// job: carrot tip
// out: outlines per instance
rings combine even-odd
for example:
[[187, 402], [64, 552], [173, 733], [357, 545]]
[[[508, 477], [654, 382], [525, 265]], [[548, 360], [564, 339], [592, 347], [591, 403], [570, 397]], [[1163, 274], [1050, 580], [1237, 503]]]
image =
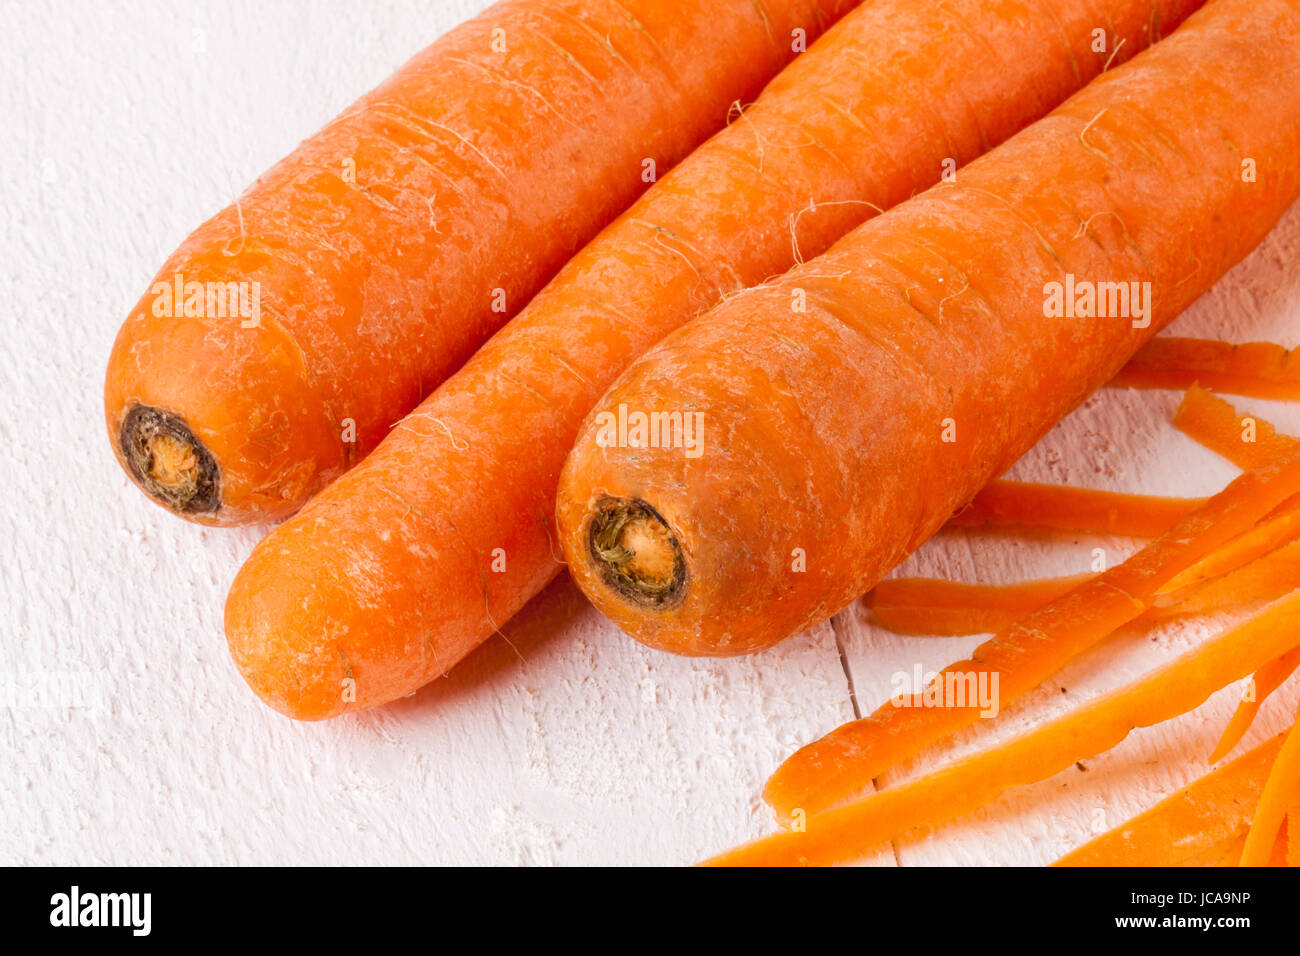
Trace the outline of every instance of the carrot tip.
[[186, 514], [212, 513], [220, 508], [220, 472], [215, 460], [179, 415], [144, 405], [133, 405], [124, 417], [119, 438], [124, 459], [132, 476], [147, 494], [174, 511]]
[[660, 514], [644, 500], [605, 497], [597, 503], [588, 525], [588, 555], [606, 585], [628, 601], [644, 607], [667, 609], [677, 606], [684, 596], [686, 584], [686, 566], [680, 543]]

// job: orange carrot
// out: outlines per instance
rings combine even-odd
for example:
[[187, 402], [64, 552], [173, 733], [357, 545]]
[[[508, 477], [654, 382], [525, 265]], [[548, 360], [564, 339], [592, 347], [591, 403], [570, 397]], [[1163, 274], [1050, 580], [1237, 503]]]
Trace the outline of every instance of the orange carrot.
[[[955, 678], [985, 675], [990, 684], [996, 677], [1001, 708], [1038, 685], [1069, 661], [1147, 611], [1162, 585], [1206, 555], [1253, 528], [1256, 521], [1300, 490], [1300, 454], [1300, 450], [1272, 464], [1242, 475], [1195, 513], [1179, 521], [1160, 538], [1123, 562], [1030, 614], [977, 649], [971, 658], [947, 666], [933, 682], [941, 687]], [[891, 701], [866, 718], [847, 723], [789, 757], [769, 780], [763, 795], [784, 820], [797, 808], [814, 814], [865, 789], [882, 771], [981, 719], [980, 706], [897, 707]]]
[[1300, 867], [1300, 795], [1292, 801], [1288, 812], [1285, 838], [1287, 846], [1285, 860], [1285, 865], [1289, 867]]
[[1104, 833], [1058, 860], [1056, 866], [1167, 866], [1183, 863], [1202, 854], [1223, 855], [1224, 845], [1245, 837], [1262, 788], [1283, 740], [1280, 734], [1226, 765], [1202, 777], [1121, 826]]
[[[1003, 585], [965, 584], [930, 578], [903, 578], [882, 580], [864, 599], [876, 624], [901, 635], [956, 636], [998, 632], [1012, 626], [1018, 619], [1062, 596], [1091, 575], [1030, 580]], [[1141, 620], [1158, 621], [1269, 602], [1294, 589], [1300, 581], [1300, 541], [1293, 541], [1217, 578], [1205, 573], [1199, 584], [1174, 594], [1162, 588]], [[1239, 540], [1253, 537], [1259, 526], [1210, 555], [1240, 550]], [[1188, 570], [1208, 566], [1208, 557]]]
[[1180, 865], [1188, 866], [1237, 867], [1245, 840], [1246, 833], [1244, 829], [1240, 835], [1226, 841], [1198, 856], [1192, 857]]
[[635, 199], [659, 169], [669, 167], [725, 123], [732, 103], [750, 98], [794, 56], [793, 47], [850, 3], [846, 0], [516, 0], [497, 4], [433, 44], [263, 176], [234, 204], [198, 228], [171, 257], [121, 328], [109, 364], [104, 398], [110, 439], [124, 469], [151, 497], [177, 514], [207, 524], [240, 524], [282, 517], [372, 449], [395, 422], [534, 295], [565, 261]]
[[1262, 866], [1269, 864], [1288, 808], [1292, 806], [1300, 795], [1300, 731], [1296, 724], [1288, 731], [1262, 791], [1242, 853], [1240, 866]]
[[1073, 0], [1041, 5], [960, 0], [934, 5], [902, 0], [874, 0], [847, 18], [794, 63], [729, 127], [668, 175], [581, 253], [511, 324], [395, 429], [371, 456], [258, 546], [234, 583], [225, 614], [230, 648], [246, 680], [273, 706], [296, 717], [323, 717], [385, 703], [441, 675], [528, 601], [561, 567], [552, 525], [558, 474], [584, 416], [626, 365], [658, 339], [728, 294], [787, 269], [799, 256], [815, 254], [879, 209], [900, 202], [1016, 130], [1100, 72], [1111, 55], [1091, 50], [1099, 24], [1126, 40], [1116, 60], [1147, 44], [1152, 20], [1175, 24], [1196, 0]]
[[[1247, 835], [1244, 831], [1239, 837], [1225, 845], [1215, 858], [1207, 859], [1202, 862], [1191, 860], [1179, 865], [1205, 865], [1219, 867], [1235, 867], [1239, 866]], [[1274, 867], [1293, 865], [1287, 862], [1289, 846], [1286, 836], [1280, 833], [1278, 839], [1273, 846], [1267, 866]]]
[[[722, 656], [760, 651], [828, 617], [865, 592], [1123, 364], [1143, 343], [1252, 248], [1300, 193], [1300, 83], [1300, 7], [1284, 0], [1217, 0], [1164, 41], [1096, 80], [1062, 107], [946, 182], [859, 228], [823, 255], [765, 286], [737, 295], [664, 340], [634, 364], [594, 408], [565, 466], [557, 504], [562, 546], [575, 580], [601, 611], [638, 641], [675, 653]], [[609, 419], [620, 408], [698, 414], [706, 429], [699, 457], [652, 442], [610, 442]], [[1242, 182], [1242, 155], [1273, 171], [1268, 184]], [[1211, 81], [1195, 82], [1207, 63], [1217, 64]], [[1125, 310], [1119, 289], [1138, 291]], [[1224, 216], [1236, 224], [1230, 232], [1213, 227]]]
[[1190, 437], [1243, 469], [1255, 467], [1299, 446], [1295, 438], [1277, 433], [1273, 425], [1258, 416], [1243, 414], [1221, 399], [1198, 387], [1192, 387], [1185, 395], [1175, 415], [1174, 425]]
[[1300, 360], [1292, 351], [1274, 343], [1260, 342], [1236, 344], [1189, 338], [1157, 337], [1145, 345], [1108, 384], [1115, 387], [1174, 389], [1183, 390], [1197, 385], [1209, 390], [1266, 399], [1300, 399]]
[[993, 527], [1021, 527], [1145, 537], [1156, 537], [1176, 521], [1204, 503], [1203, 499], [1179, 498], [1126, 494], [1066, 486], [1006, 481], [995, 481], [977, 493], [971, 503], [950, 518], [946, 528]]
[[[1208, 641], [1147, 676], [1002, 745], [953, 762], [928, 775], [880, 791], [850, 805], [806, 817], [805, 830], [777, 833], [710, 860], [719, 865], [763, 865], [826, 864], [853, 860], [885, 840], [918, 827], [945, 822], [983, 806], [1009, 789], [1044, 780], [1082, 760], [1115, 747], [1135, 728], [1151, 726], [1190, 711], [1223, 686], [1252, 672], [1269, 659], [1300, 643], [1300, 596], [1300, 592], [1277, 602], [1248, 622]], [[1264, 790], [1253, 828], [1260, 827], [1271, 848], [1276, 827], [1269, 831], [1263, 803], [1287, 749], [1285, 743]], [[1249, 837], [1243, 860], [1251, 849]]]
[[1210, 762], [1214, 763], [1226, 756], [1237, 745], [1248, 730], [1264, 700], [1288, 679], [1300, 664], [1300, 648], [1296, 648], [1267, 663], [1253, 676], [1248, 693], [1244, 696], [1210, 757]]
[[1209, 581], [1239, 569], [1293, 541], [1300, 536], [1300, 496], [1284, 502], [1254, 528], [1236, 537], [1175, 576], [1159, 588], [1155, 600], [1157, 604], [1176, 604]]
[[1031, 581], [1008, 585], [985, 585], [958, 583], [938, 579], [910, 578], [888, 579], [879, 583], [864, 599], [876, 623], [894, 633], [952, 636], [997, 632], [1011, 626], [1022, 617], [1075, 589], [1092, 575], [1078, 575]]
[[1300, 540], [1282, 547], [1221, 578], [1208, 581], [1174, 603], [1170, 602], [1167, 597], [1157, 596], [1147, 617], [1161, 619], [1200, 614], [1274, 600], [1296, 587], [1300, 579]]

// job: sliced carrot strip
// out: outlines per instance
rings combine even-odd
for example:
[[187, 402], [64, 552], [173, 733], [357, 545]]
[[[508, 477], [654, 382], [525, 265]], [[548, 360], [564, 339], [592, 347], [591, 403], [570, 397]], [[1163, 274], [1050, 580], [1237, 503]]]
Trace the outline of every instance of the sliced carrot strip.
[[1072, 590], [1092, 575], [1077, 575], [1005, 585], [966, 584], [926, 578], [901, 578], [882, 581], [864, 600], [877, 624], [896, 633], [950, 636], [997, 632], [1010, 626], [1025, 615]]
[[1176, 603], [1209, 580], [1220, 578], [1293, 541], [1300, 535], [1300, 496], [1284, 503], [1255, 528], [1237, 537], [1176, 576], [1159, 589], [1155, 603]]
[[1209, 853], [1212, 859], [1222, 856], [1227, 844], [1243, 842], [1259, 796], [1282, 742], [1281, 734], [1225, 765], [1200, 778], [1128, 822], [1101, 835], [1055, 862], [1059, 866], [1172, 866]]
[[1110, 492], [1059, 485], [1005, 481], [995, 481], [979, 492], [967, 507], [955, 514], [947, 523], [949, 528], [994, 527], [1023, 527], [1153, 538], [1164, 532], [1176, 521], [1204, 504], [1204, 499], [1175, 498]]
[[1250, 692], [1242, 699], [1210, 757], [1210, 763], [1217, 762], [1233, 750], [1250, 727], [1262, 704], [1300, 665], [1300, 647], [1269, 662], [1254, 675]]
[[1207, 613], [1231, 607], [1239, 607], [1263, 601], [1271, 601], [1292, 590], [1300, 579], [1300, 540], [1277, 549], [1218, 579], [1206, 581], [1176, 602], [1158, 596], [1148, 618], [1161, 619]]
[[[1003, 706], [1038, 685], [1067, 662], [1148, 610], [1160, 587], [1211, 552], [1254, 527], [1255, 523], [1300, 490], [1300, 449], [1273, 464], [1242, 474], [1199, 510], [1176, 523], [1164, 535], [1122, 563], [1037, 610], [979, 647], [970, 659], [953, 663], [936, 678], [936, 684], [964, 675], [997, 675]], [[848, 723], [789, 757], [769, 780], [763, 795], [783, 820], [797, 807], [814, 814], [867, 789], [880, 772], [979, 720], [981, 707], [900, 708], [888, 702], [867, 718]]]
[[1300, 355], [1275, 343], [1257, 342], [1234, 344], [1193, 338], [1161, 337], [1152, 340], [1138, 352], [1109, 384], [1114, 387], [1185, 389], [1197, 385], [1209, 390], [1265, 399], [1300, 399]]
[[1240, 866], [1262, 866], [1269, 862], [1287, 810], [1295, 801], [1300, 791], [1300, 731], [1295, 724], [1288, 732], [1262, 791], [1250, 830], [1247, 837], [1240, 861]]
[[[876, 792], [852, 804], [807, 817], [804, 829], [781, 832], [725, 853], [708, 862], [717, 865], [789, 865], [849, 862], [894, 836], [917, 827], [945, 822], [989, 803], [1009, 789], [1046, 779], [1080, 761], [1118, 745], [1134, 728], [1152, 726], [1194, 709], [1220, 688], [1247, 675], [1300, 642], [1300, 595], [1299, 591], [1275, 603], [1250, 620], [1206, 642], [1149, 675], [1000, 746], [963, 758], [920, 778]], [[1263, 805], [1285, 753], [1281, 753], [1262, 795], [1255, 824], [1272, 844], [1280, 814], [1269, 831]], [[1250, 838], [1242, 859], [1249, 859]], [[1300, 732], [1289, 736], [1300, 744]]]
[[[946, 637], [1001, 632], [1022, 617], [1062, 596], [1092, 576], [1078, 575], [994, 585], [958, 583], [936, 578], [903, 578], [883, 580], [864, 600], [876, 625], [898, 634]], [[1266, 603], [1292, 591], [1300, 580], [1300, 541], [1293, 541], [1220, 577], [1203, 580], [1178, 594], [1161, 594], [1141, 619], [1153, 622]]]
[[1202, 856], [1190, 858], [1180, 865], [1189, 866], [1236, 867], [1240, 859], [1241, 851], [1244, 845], [1247, 830], [1243, 830], [1238, 836], [1221, 844], [1213, 851], [1208, 852]]
[[1174, 417], [1173, 424], [1194, 440], [1244, 469], [1257, 467], [1296, 448], [1298, 444], [1296, 438], [1278, 433], [1273, 425], [1258, 416], [1243, 414], [1225, 401], [1198, 387], [1192, 387], [1185, 395]]
[[1297, 797], [1292, 803], [1287, 815], [1286, 838], [1287, 845], [1286, 856], [1286, 866], [1291, 867], [1300, 866], [1300, 797]]

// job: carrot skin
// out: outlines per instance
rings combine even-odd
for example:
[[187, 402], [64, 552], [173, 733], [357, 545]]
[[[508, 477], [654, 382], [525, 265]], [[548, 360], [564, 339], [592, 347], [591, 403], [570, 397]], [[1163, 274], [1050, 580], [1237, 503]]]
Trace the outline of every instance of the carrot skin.
[[1258, 342], [1237, 344], [1177, 337], [1156, 337], [1141, 349], [1108, 384], [1113, 387], [1174, 389], [1183, 390], [1196, 386], [1213, 391], [1266, 399], [1289, 400], [1300, 398], [1300, 361], [1294, 352], [1274, 343]]
[[1158, 496], [1123, 494], [1068, 486], [996, 480], [979, 491], [969, 503], [950, 518], [945, 527], [953, 528], [1024, 527], [1155, 538], [1176, 521], [1204, 503], [1203, 499], [1171, 498]]
[[[557, 500], [562, 543], [574, 580], [604, 614], [641, 643], [678, 654], [728, 656], [762, 650], [832, 615], [868, 589], [1126, 362], [1141, 345], [1262, 240], [1300, 191], [1300, 8], [1284, 0], [1217, 0], [1162, 42], [1094, 81], [1054, 113], [961, 171], [959, 175], [860, 227], [822, 255], [769, 284], [734, 297], [664, 340], [632, 366], [595, 407], [566, 463]], [[622, 501], [651, 508], [683, 561], [668, 603], [631, 598], [594, 542], [612, 523], [607, 510]], [[693, 458], [672, 447], [602, 447], [602, 416], [620, 408], [699, 411], [707, 424], [706, 452]], [[1052, 306], [1071, 280], [1151, 283], [1151, 315], [1083, 319]], [[1243, 182], [1243, 153], [1271, 171], [1266, 180]], [[1195, 82], [1201, 64], [1215, 64], [1212, 81]]]
[[879, 583], [864, 599], [876, 624], [896, 633], [935, 636], [955, 636], [997, 632], [1013, 625], [1017, 620], [1076, 589], [1089, 575], [1037, 580], [1009, 585], [974, 585], [935, 579], [910, 578], [888, 579]]
[[[846, 0], [513, 0], [497, 4], [440, 39], [257, 180], [238, 201], [198, 228], [166, 262], [119, 332], [106, 375], [105, 408], [110, 439], [124, 469], [154, 498], [181, 516], [206, 524], [235, 525], [281, 518], [371, 450], [397, 421], [533, 296], [561, 265], [647, 188], [647, 160], [663, 172], [726, 122], [733, 101], [748, 101], [793, 56], [791, 30], [817, 31]], [[156, 457], [149, 449], [134, 455], [130, 414], [136, 408], [156, 410], [211, 457], [213, 494], [170, 497], [152, 479]], [[208, 315], [206, 290], [226, 281], [243, 283], [245, 314], [216, 303]], [[204, 307], [165, 300], [161, 293], [177, 283], [199, 283]]]
[[[656, 340], [731, 293], [786, 270], [797, 257], [816, 255], [856, 224], [937, 181], [949, 157], [961, 164], [1019, 129], [1101, 71], [1110, 55], [1092, 53], [1093, 28], [1104, 24], [1123, 42], [1116, 63], [1150, 42], [1152, 7], [1146, 0], [1072, 0], [1048, 10], [1036, 4], [956, 0], [939, 7], [902, 0], [877, 0], [850, 15], [784, 71], [743, 115], [669, 174], [568, 264], [528, 307], [392, 432], [370, 456], [257, 546], [231, 588], [225, 626], [233, 659], [255, 691], [272, 706], [296, 718], [313, 719], [384, 704], [438, 677], [524, 605], [563, 566], [553, 517], [559, 472], [583, 418], [620, 371]], [[1156, 0], [1157, 22], [1170, 28], [1198, 4], [1198, 0]], [[342, 699], [337, 688], [350, 677], [355, 699]]]
[[1187, 391], [1175, 414], [1173, 425], [1190, 437], [1243, 469], [1253, 468], [1286, 453], [1300, 445], [1294, 437], [1278, 433], [1272, 424], [1257, 416], [1241, 412], [1222, 399], [1197, 386]]

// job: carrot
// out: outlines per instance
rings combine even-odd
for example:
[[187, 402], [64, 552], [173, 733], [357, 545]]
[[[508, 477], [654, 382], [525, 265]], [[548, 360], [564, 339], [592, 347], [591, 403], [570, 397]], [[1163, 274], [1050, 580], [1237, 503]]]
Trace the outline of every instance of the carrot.
[[938, 579], [910, 578], [887, 579], [879, 583], [864, 599], [876, 623], [894, 633], [939, 636], [954, 636], [997, 632], [1011, 626], [1022, 617], [1075, 589], [1092, 575], [1078, 575], [1003, 585], [965, 584]]
[[1296, 438], [1277, 433], [1273, 425], [1258, 416], [1242, 414], [1230, 404], [1195, 385], [1185, 395], [1175, 415], [1174, 425], [1196, 441], [1242, 468], [1247, 469], [1268, 461], [1298, 446]]
[[1221, 760], [1237, 745], [1248, 730], [1264, 700], [1286, 681], [1300, 665], [1300, 648], [1296, 648], [1265, 664], [1252, 678], [1249, 691], [1241, 701], [1210, 757], [1211, 763]]
[[[1223, 686], [1252, 672], [1266, 661], [1300, 643], [1300, 591], [1276, 603], [1248, 622], [1208, 641], [1147, 676], [1002, 745], [953, 762], [928, 775], [880, 791], [848, 806], [807, 817], [803, 831], [787, 831], [755, 841], [709, 861], [720, 865], [792, 865], [798, 863], [826, 864], [851, 860], [889, 838], [921, 826], [942, 823], [981, 807], [1011, 788], [1044, 780], [1084, 759], [1117, 746], [1134, 728], [1151, 726], [1190, 711]], [[1284, 744], [1264, 792], [1254, 826], [1260, 827], [1264, 800], [1286, 749]]]
[[[1082, 575], [1031, 580], [1002, 585], [965, 584], [930, 578], [903, 578], [882, 580], [864, 600], [876, 624], [896, 633], [933, 636], [961, 636], [1002, 631], [1014, 625], [1016, 620], [1057, 599], [1092, 576]], [[1177, 594], [1159, 593], [1141, 620], [1156, 621], [1202, 614], [1274, 600], [1293, 589], [1300, 580], [1300, 541], [1292, 542], [1218, 578], [1209, 578]], [[1223, 549], [1236, 547], [1236, 538]]]
[[[1286, 458], [1238, 477], [1201, 509], [1178, 522], [1161, 537], [1121, 563], [1031, 613], [975, 650], [970, 659], [949, 664], [934, 680], [932, 687], [945, 687], [954, 681], [983, 680], [998, 687], [1000, 708], [1036, 687], [1067, 663], [1149, 609], [1163, 583], [1243, 533], [1250, 532], [1258, 520], [1300, 490], [1300, 453], [1299, 449]], [[768, 781], [763, 796], [784, 820], [797, 808], [816, 813], [862, 791], [885, 770], [981, 719], [981, 706], [899, 707], [890, 701], [868, 717], [845, 724], [789, 757]], [[1289, 590], [1300, 585], [1300, 580], [1292, 579]]]
[[1200, 855], [1192, 857], [1180, 865], [1187, 866], [1237, 867], [1246, 834], [1244, 830], [1240, 835], [1224, 842]]
[[1218, 578], [1247, 565], [1264, 555], [1271, 553], [1300, 536], [1300, 496], [1284, 502], [1254, 528], [1240, 535], [1204, 557], [1194, 565], [1177, 574], [1158, 589], [1154, 604], [1176, 604], [1210, 580]]
[[1056, 866], [1165, 866], [1181, 864], [1202, 854], [1224, 855], [1224, 845], [1245, 837], [1259, 796], [1282, 741], [1280, 734], [1226, 765], [1198, 779], [1130, 821], [1099, 836], [1056, 861]]
[[1176, 521], [1204, 503], [1203, 499], [1176, 498], [1118, 493], [1059, 485], [1004, 481], [995, 481], [977, 493], [970, 503], [950, 518], [946, 528], [997, 527], [1023, 527], [1142, 537], [1156, 537]]
[[1265, 399], [1300, 399], [1300, 361], [1292, 351], [1274, 343], [1262, 342], [1235, 344], [1191, 338], [1157, 337], [1146, 344], [1108, 384], [1112, 386], [1146, 389], [1186, 389], [1197, 385], [1209, 390]]
[[1148, 616], [1157, 619], [1163, 619], [1199, 614], [1273, 600], [1295, 587], [1300, 578], [1300, 540], [1282, 547], [1221, 578], [1208, 581], [1174, 603], [1170, 603], [1167, 598], [1158, 596]]
[[[612, 381], [642, 350], [722, 297], [788, 268], [799, 256], [815, 254], [877, 210], [899, 202], [940, 178], [949, 162], [963, 163], [1011, 134], [1117, 59], [1147, 44], [1153, 8], [1162, 24], [1176, 23], [1193, 4], [1182, 0], [1073, 0], [1051, 6], [957, 0], [938, 6], [899, 0], [875, 0], [848, 17], [790, 67], [726, 130], [671, 172], [587, 248], [500, 334], [396, 428], [371, 456], [258, 546], [234, 583], [227, 605], [227, 634], [234, 658], [252, 687], [273, 706], [296, 717], [322, 717], [385, 703], [441, 675], [530, 599], [561, 567], [552, 521], [559, 472], [583, 418]], [[1124, 47], [1093, 53], [1093, 28], [1109, 24]]]
[[1293, 805], [1300, 794], [1300, 732], [1295, 724], [1287, 733], [1265, 783], [1241, 855], [1240, 866], [1261, 866], [1269, 864], [1288, 808]]
[[[602, 612], [643, 644], [677, 653], [722, 656], [762, 650], [833, 614], [867, 590], [1121, 366], [1143, 343], [1252, 248], [1300, 193], [1300, 87], [1290, 76], [1300, 63], [1300, 7], [1284, 0], [1217, 0], [1158, 45], [1096, 80], [1058, 110], [946, 182], [854, 231], [827, 253], [766, 286], [737, 295], [660, 343], [628, 369], [592, 411], [564, 468], [557, 503], [562, 545], [575, 581]], [[607, 417], [619, 408], [698, 414], [705, 427], [702, 455], [689, 458], [678, 448], [610, 443]], [[1270, 171], [1267, 181], [1243, 182], [1242, 155]], [[1106, 289], [1105, 317], [1080, 318], [1095, 306], [1095, 289]], [[1126, 311], [1115, 289], [1138, 290]], [[1213, 227], [1224, 216], [1240, 227], [1229, 232]], [[1210, 62], [1214, 78], [1196, 81]]]
[[[1248, 832], [1243, 832], [1240, 836], [1222, 846], [1218, 854], [1203, 860], [1193, 858], [1182, 865], [1205, 865], [1219, 867], [1235, 867], [1239, 866]], [[1286, 862], [1289, 851], [1288, 840], [1281, 833], [1272, 850], [1267, 866], [1276, 867], [1291, 865]]]
[[1287, 809], [1287, 853], [1286, 862], [1287, 866], [1300, 866], [1300, 797], [1296, 797], [1291, 803], [1290, 809]]
[[725, 123], [732, 102], [749, 99], [794, 56], [792, 30], [812, 35], [849, 0], [519, 0], [499, 3], [434, 43], [260, 178], [237, 202], [198, 228], [168, 260], [120, 330], [109, 363], [104, 400], [110, 440], [124, 469], [150, 497], [181, 516], [210, 525], [235, 525], [283, 517], [373, 448], [394, 423], [536, 293], [566, 260], [635, 199], [656, 171], [670, 166]]

